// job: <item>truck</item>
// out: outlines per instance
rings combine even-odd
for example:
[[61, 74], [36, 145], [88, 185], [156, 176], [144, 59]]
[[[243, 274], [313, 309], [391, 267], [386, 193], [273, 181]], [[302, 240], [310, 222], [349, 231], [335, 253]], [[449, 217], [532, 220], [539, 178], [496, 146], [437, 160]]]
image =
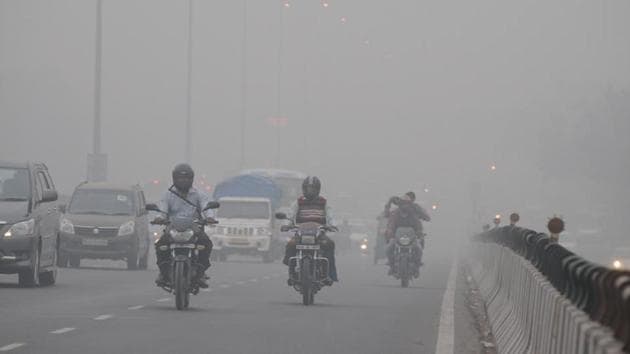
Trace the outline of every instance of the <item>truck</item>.
[[212, 256], [213, 260], [226, 261], [229, 255], [236, 254], [259, 256], [267, 264], [282, 256], [282, 243], [274, 236], [279, 228], [276, 224], [274, 216], [282, 197], [282, 190], [269, 178], [261, 175], [241, 174], [224, 180], [215, 186], [213, 194], [214, 199], [220, 203], [220, 207], [217, 211], [215, 217], [219, 223], [211, 232], [211, 238], [214, 245]]

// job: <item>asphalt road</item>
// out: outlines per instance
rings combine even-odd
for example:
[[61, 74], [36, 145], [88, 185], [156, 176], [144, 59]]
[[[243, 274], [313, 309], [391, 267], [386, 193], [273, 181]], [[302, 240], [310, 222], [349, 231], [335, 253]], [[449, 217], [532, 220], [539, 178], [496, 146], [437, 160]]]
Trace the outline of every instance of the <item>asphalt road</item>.
[[81, 269], [61, 269], [57, 285], [48, 288], [30, 289], [17, 288], [17, 277], [0, 276], [0, 352], [24, 353], [312, 353], [436, 353], [439, 330], [443, 340], [454, 342], [453, 353], [476, 352], [476, 336], [461, 297], [457, 295], [447, 312], [454, 313], [454, 325], [447, 320], [446, 332], [440, 327], [445, 290], [453, 261], [448, 242], [428, 244], [432, 251], [427, 254], [421, 277], [404, 290], [395, 279], [386, 276], [385, 265], [372, 265], [371, 257], [358, 254], [338, 255], [340, 282], [317, 293], [314, 306], [304, 307], [299, 294], [286, 285], [286, 268], [280, 264], [263, 264], [257, 259], [242, 258], [212, 265], [210, 290], [191, 297], [191, 309], [177, 312], [171, 295], [154, 286], [155, 267], [147, 271], [126, 271], [122, 262], [90, 261]]

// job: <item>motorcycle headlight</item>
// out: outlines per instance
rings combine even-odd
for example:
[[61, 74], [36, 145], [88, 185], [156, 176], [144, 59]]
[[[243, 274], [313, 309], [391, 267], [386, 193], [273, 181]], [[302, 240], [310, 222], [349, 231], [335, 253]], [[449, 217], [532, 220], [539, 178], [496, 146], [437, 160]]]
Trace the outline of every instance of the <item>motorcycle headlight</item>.
[[184, 242], [188, 241], [192, 238], [194, 234], [193, 230], [188, 230], [181, 232], [172, 229], [171, 231], [170, 229], [170, 235], [172, 239], [176, 242]]
[[73, 224], [72, 223], [72, 222], [65, 218], [62, 218], [60, 221], [60, 231], [66, 233], [70, 234], [74, 234], [75, 233]]
[[365, 244], [361, 244], [360, 248], [363, 250], [366, 250], [367, 249], [367, 245]]
[[30, 219], [25, 221], [19, 222], [15, 224], [6, 232], [5, 231], [4, 237], [20, 236], [29, 235], [33, 233], [34, 229], [34, 223], [35, 225], [34, 219]]
[[125, 236], [133, 234], [135, 230], [135, 222], [132, 220], [121, 225], [119, 229], [118, 236]]
[[407, 246], [411, 244], [411, 239], [408, 237], [402, 237], [399, 239], [399, 243], [404, 246]]
[[621, 269], [623, 266], [622, 262], [618, 260], [614, 260], [613, 264], [613, 268], [616, 269]]

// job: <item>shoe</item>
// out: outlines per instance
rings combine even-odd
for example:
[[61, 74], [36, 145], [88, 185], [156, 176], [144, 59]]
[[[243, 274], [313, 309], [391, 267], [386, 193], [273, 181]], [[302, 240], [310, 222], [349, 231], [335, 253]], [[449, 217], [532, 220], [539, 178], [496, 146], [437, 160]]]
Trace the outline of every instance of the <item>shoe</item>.
[[170, 283], [170, 279], [164, 276], [160, 273], [155, 281], [156, 285], [159, 286], [168, 286]]
[[207, 283], [205, 275], [198, 278], [200, 279], [197, 279], [197, 283], [200, 288], [204, 288], [205, 289], [209, 287], [208, 283]]
[[287, 285], [290, 286], [294, 286], [295, 284], [294, 280], [289, 278], [288, 280], [287, 278]]

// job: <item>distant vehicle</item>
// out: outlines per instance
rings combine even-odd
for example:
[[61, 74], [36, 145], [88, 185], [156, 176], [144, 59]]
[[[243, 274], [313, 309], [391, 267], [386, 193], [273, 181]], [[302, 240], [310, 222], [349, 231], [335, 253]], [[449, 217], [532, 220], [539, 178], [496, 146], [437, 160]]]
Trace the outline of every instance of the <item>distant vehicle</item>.
[[56, 203], [58, 196], [52, 179], [46, 166], [42, 163], [18, 163], [0, 162], [0, 274], [18, 274], [19, 285], [30, 287], [42, 285], [51, 285], [55, 283], [57, 274], [56, 263], [58, 241], [57, 237], [59, 225], [59, 211]]
[[213, 197], [220, 202], [221, 206], [215, 217], [221, 224], [212, 230], [212, 240], [214, 245], [212, 258], [224, 261], [230, 254], [242, 254], [262, 257], [263, 262], [268, 263], [281, 256], [284, 243], [278, 237], [279, 228], [273, 216], [281, 198], [281, 191], [274, 181], [261, 175], [239, 175], [227, 179], [217, 184], [214, 190]]
[[148, 213], [145, 208], [145, 203], [144, 193], [138, 185], [122, 185], [106, 183], [82, 183], [75, 190], [60, 222], [60, 243], [58, 263], [62, 268], [68, 265], [79, 268], [81, 259], [102, 259], [125, 260], [129, 269], [147, 269], [149, 248], [151, 243], [148, 224]]
[[241, 174], [247, 175], [246, 174], [263, 176], [271, 179], [281, 189], [281, 198], [277, 206], [285, 211], [289, 211], [288, 208], [302, 195], [302, 184], [307, 175], [302, 172], [278, 169], [250, 169], [241, 171]]

